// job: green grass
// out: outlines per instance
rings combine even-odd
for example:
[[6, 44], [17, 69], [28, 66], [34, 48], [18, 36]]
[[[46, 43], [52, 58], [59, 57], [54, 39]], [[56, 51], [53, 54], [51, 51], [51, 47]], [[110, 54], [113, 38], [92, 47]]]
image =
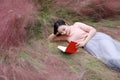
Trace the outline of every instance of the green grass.
[[[31, 64], [34, 68], [39, 69], [43, 68], [42, 62], [41, 62], [36, 58], [34, 58], [30, 55], [23, 51], [21, 51], [17, 57], [19, 59], [28, 61], [30, 64], [31, 62]], [[22, 64], [22, 63], [21, 62], [21, 64]]]
[[74, 23], [72, 22], [82, 21], [84, 18], [79, 15], [79, 14], [74, 11], [73, 11], [68, 8], [62, 7], [60, 8], [54, 8], [54, 13], [58, 18], [66, 20], [68, 23]]
[[42, 36], [46, 35], [41, 33], [45, 33], [44, 30], [45, 27], [48, 31], [48, 32], [47, 36], [51, 31], [54, 31], [49, 29], [49, 28], [53, 26], [55, 20], [59, 19], [63, 19], [64, 20], [69, 24], [71, 25], [72, 24], [75, 22], [83, 22], [96, 28], [99, 27], [115, 28], [120, 28], [120, 17], [115, 17], [106, 19], [102, 19], [102, 20], [98, 22], [94, 22], [94, 18], [90, 16], [85, 16], [87, 17], [79, 16], [81, 15], [77, 13], [66, 7], [57, 7], [53, 5], [53, 1], [51, 0], [39, 0], [37, 1], [41, 4], [42, 8], [41, 11], [39, 11], [37, 20], [35, 24], [36, 25], [34, 25], [30, 28], [29, 28], [28, 32], [29, 30], [30, 37], [36, 37], [34, 38], [39, 39], [43, 38]]
[[[77, 74], [79, 74], [82, 70], [83, 68], [86, 71], [82, 80], [117, 80], [117, 77], [115, 77], [114, 78], [113, 73], [115, 76], [116, 72], [114, 72], [110, 69], [106, 67], [103, 63], [92, 56], [85, 51], [81, 49], [79, 49], [79, 52], [73, 55], [70, 55], [64, 54], [57, 49], [57, 45], [61, 45], [65, 46], [68, 44], [65, 42], [57, 42], [51, 43], [47, 41], [47, 37], [48, 37], [51, 32], [52, 34], [53, 27], [49, 27], [52, 26], [53, 26], [54, 21], [53, 18], [56, 20], [59, 19], [63, 19], [69, 24], [73, 24], [73, 23], [78, 21], [83, 22], [96, 28], [102, 27], [103, 28], [105, 27], [109, 29], [118, 28], [120, 28], [120, 17], [116, 17], [107, 19], [102, 19], [102, 20], [98, 22], [94, 22], [94, 18], [89, 16], [85, 17], [80, 16], [79, 14], [75, 12], [70, 10], [69, 8], [59, 7], [54, 7], [52, 4], [52, 0], [37, 0], [40, 2], [42, 1], [42, 5], [43, 7], [41, 11], [39, 12], [38, 16], [38, 20], [34, 27], [30, 28], [30, 34], [31, 32], [33, 36], [37, 38], [37, 40], [36, 42], [38, 43], [37, 47], [40, 43], [44, 44], [41, 46], [44, 47], [49, 53], [49, 54], [54, 56], [59, 59], [61, 59], [66, 62], [67, 62], [69, 67], [68, 68], [73, 72]], [[34, 59], [25, 53], [23, 51], [19, 56], [22, 58], [29, 60], [33, 65], [38, 66], [42, 64], [42, 63], [37, 61], [37, 59]], [[41, 55], [43, 55], [42, 53]], [[111, 77], [108, 77], [109, 76]]]

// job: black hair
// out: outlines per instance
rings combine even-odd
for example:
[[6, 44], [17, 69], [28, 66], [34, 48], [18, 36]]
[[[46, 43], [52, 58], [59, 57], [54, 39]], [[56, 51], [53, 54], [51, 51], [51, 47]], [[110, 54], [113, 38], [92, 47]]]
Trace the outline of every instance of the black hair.
[[58, 36], [62, 35], [61, 34], [57, 34], [59, 26], [63, 25], [67, 25], [65, 23], [65, 21], [61, 20], [57, 20], [54, 24], [54, 34]]

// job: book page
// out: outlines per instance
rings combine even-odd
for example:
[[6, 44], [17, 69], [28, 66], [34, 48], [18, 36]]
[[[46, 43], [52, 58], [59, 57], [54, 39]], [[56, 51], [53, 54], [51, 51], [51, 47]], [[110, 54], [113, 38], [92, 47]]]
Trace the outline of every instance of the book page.
[[65, 52], [66, 48], [65, 46], [58, 46], [57, 48], [64, 52]]

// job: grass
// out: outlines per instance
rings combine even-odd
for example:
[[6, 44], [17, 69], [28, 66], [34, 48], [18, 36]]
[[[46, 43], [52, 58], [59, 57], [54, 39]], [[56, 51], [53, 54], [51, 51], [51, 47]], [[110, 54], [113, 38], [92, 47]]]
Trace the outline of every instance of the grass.
[[[43, 77], [45, 76], [44, 80], [55, 80], [51, 77], [55, 76], [60, 80], [59, 78], [62, 76], [63, 77], [70, 77], [73, 75], [69, 75], [69, 73], [73, 73], [78, 76], [80, 76], [82, 72], [83, 74], [82, 79], [80, 80], [118, 80], [120, 79], [117, 74], [118, 72], [112, 70], [107, 67], [100, 61], [95, 58], [85, 51], [86, 50], [81, 49], [76, 53], [71, 55], [62, 53], [61, 51], [57, 49], [57, 45], [61, 45], [66, 46], [67, 44], [67, 42], [55, 42], [51, 43], [47, 41], [48, 36], [52, 33], [53, 29], [53, 27], [52, 27], [55, 20], [59, 19], [63, 19], [69, 24], [73, 24], [73, 23], [78, 21], [83, 22], [96, 28], [102, 27], [104, 30], [104, 27], [110, 29], [116, 28], [119, 29], [120, 27], [120, 17], [116, 17], [107, 19], [102, 19], [102, 20], [98, 22], [94, 22], [94, 18], [90, 16], [84, 17], [80, 16], [79, 14], [74, 11], [73, 11], [68, 8], [60, 7], [56, 7], [52, 5], [52, 0], [36, 0], [42, 5], [42, 9], [38, 14], [38, 16], [34, 25], [29, 25], [29, 27], [27, 29], [28, 38], [32, 40], [28, 42], [30, 43], [24, 46], [26, 50], [27, 48], [28, 52], [21, 49], [15, 61], [16, 65], [18, 65], [26, 67], [27, 64], [24, 62], [29, 62], [30, 66], [31, 66], [40, 72], [41, 75], [39, 75]], [[0, 59], [0, 64], [4, 63], [2, 62], [7, 62], [9, 60], [9, 56], [5, 56]], [[63, 73], [67, 74], [66, 75], [60, 74], [59, 71], [63, 72]], [[75, 79], [76, 80], [76, 76], [75, 75], [72, 79], [74, 80]], [[58, 75], [57, 77], [56, 74], [52, 74], [55, 72], [59, 74]], [[32, 57], [32, 55], [37, 55], [36, 57]], [[48, 79], [48, 77], [50, 77], [53, 79]], [[12, 70], [13, 72], [15, 71], [13, 70]], [[59, 70], [58, 71], [54, 71], [57, 70]], [[65, 76], [67, 75], [68, 73], [68, 76]], [[14, 54], [9, 54], [12, 55]], [[51, 72], [48, 71], [50, 70]]]
[[[115, 17], [106, 19], [102, 19], [102, 20], [98, 22], [94, 22], [94, 17], [88, 16], [85, 17], [84, 15], [84, 17], [79, 15], [79, 14], [66, 7], [55, 7], [53, 4], [52, 0], [45, 0], [47, 1], [42, 0], [38, 0], [39, 3], [43, 3], [40, 5], [42, 5], [42, 9], [41, 10], [38, 14], [38, 18], [35, 24], [36, 25], [34, 25], [29, 29], [29, 33], [27, 34], [31, 34], [30, 37], [35, 37], [37, 39], [41, 39], [45, 36], [44, 35], [48, 36], [48, 34], [49, 34], [54, 30], [50, 30], [53, 29], [48, 26], [53, 26], [54, 21], [58, 19], [62, 19], [66, 21], [67, 23], [71, 25], [72, 24], [75, 22], [83, 22], [96, 28], [99, 27], [115, 28], [119, 28], [120, 26], [119, 27], [120, 23], [120, 17]], [[42, 34], [46, 32], [44, 30], [46, 29], [47, 34]], [[48, 28], [50, 29], [47, 29]]]
[[66, 20], [68, 23], [73, 23], [74, 22], [81, 21], [85, 18], [82, 17], [74, 11], [70, 10], [69, 8], [65, 8], [64, 6], [64, 8], [62, 7], [60, 8], [58, 8], [54, 9], [54, 15], [55, 13], [58, 18]]
[[[59, 59], [61, 59], [66, 62], [67, 62], [69, 66], [68, 68], [73, 72], [77, 74], [79, 74], [82, 70], [82, 69], [86, 71], [82, 80], [117, 80], [119, 78], [112, 76], [116, 74], [116, 72], [114, 72], [110, 69], [105, 66], [105, 65], [89, 54], [83, 50], [81, 49], [79, 49], [78, 53], [74, 54], [75, 55], [70, 55], [64, 54], [57, 49], [57, 45], [62, 45], [66, 46], [68, 44], [65, 42], [57, 42], [51, 43], [47, 41], [47, 38], [52, 31], [53, 28], [48, 26], [53, 26], [53, 22], [54, 22], [53, 18], [54, 16], [55, 20], [60, 19], [64, 19], [69, 24], [73, 24], [73, 23], [78, 21], [83, 22], [87, 24], [96, 27], [94, 28], [104, 27], [102, 28], [107, 27], [109, 29], [116, 28], [120, 28], [120, 17], [116, 17], [107, 19], [102, 19], [101, 21], [97, 22], [93, 22], [94, 19], [91, 17], [83, 17], [76, 13], [77, 12], [72, 11], [68, 8], [60, 7], [54, 7], [52, 4], [52, 0], [48, 0], [44, 1], [43, 0], [39, 0], [40, 2], [42, 1], [42, 5], [43, 7], [41, 11], [39, 12], [38, 16], [38, 20], [34, 27], [30, 28], [30, 33], [32, 33], [35, 38], [36, 36], [37, 40], [38, 46], [40, 42], [41, 43], [43, 44], [42, 47], [47, 48], [45, 49], [49, 52], [48, 54], [52, 55]], [[28, 60], [33, 63], [35, 64], [32, 64], [38, 66], [42, 64], [36, 60], [38, 59], [34, 59], [30, 57], [30, 56], [23, 52], [19, 56]], [[43, 55], [42, 53], [41, 55]], [[109, 76], [111, 77], [108, 77]]]
[[[42, 62], [41, 62], [36, 58], [34, 58], [25, 52], [23, 51], [21, 51], [17, 57], [19, 58], [17, 59], [26, 60], [35, 68], [39, 70], [39, 69], [43, 68]], [[21, 62], [21, 64], [22, 64], [22, 63]]]
[[120, 28], [119, 24], [120, 26], [120, 17], [118, 18], [106, 19], [101, 20], [100, 22], [94, 23], [93, 24], [94, 26], [99, 27], [114, 28]]

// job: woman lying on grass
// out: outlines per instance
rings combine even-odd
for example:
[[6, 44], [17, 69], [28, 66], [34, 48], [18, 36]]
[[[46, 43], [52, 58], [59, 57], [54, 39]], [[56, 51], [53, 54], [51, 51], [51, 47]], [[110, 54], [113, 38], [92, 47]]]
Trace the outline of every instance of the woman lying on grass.
[[69, 42], [73, 41], [77, 43], [76, 47], [82, 47], [88, 52], [92, 55], [95, 56], [95, 57], [103, 62], [108, 66], [114, 69], [119, 70], [120, 70], [120, 42], [119, 42], [116, 40], [115, 40], [108, 35], [104, 33], [100, 32], [96, 32], [96, 29], [91, 26], [85, 24], [80, 22], [76, 22], [72, 25], [67, 25], [63, 20], [59, 20], [54, 23], [54, 33], [53, 33], [49, 36], [48, 40], [53, 41], [65, 40]]

